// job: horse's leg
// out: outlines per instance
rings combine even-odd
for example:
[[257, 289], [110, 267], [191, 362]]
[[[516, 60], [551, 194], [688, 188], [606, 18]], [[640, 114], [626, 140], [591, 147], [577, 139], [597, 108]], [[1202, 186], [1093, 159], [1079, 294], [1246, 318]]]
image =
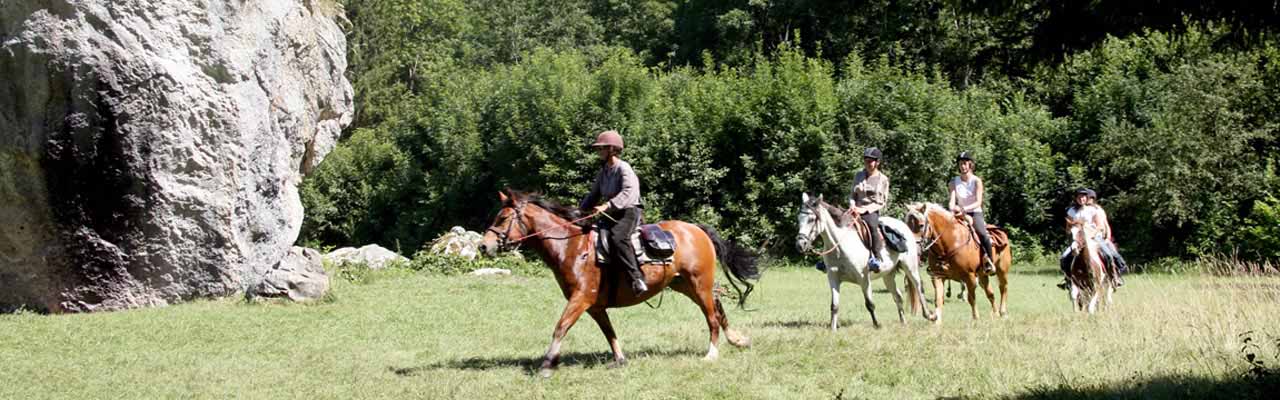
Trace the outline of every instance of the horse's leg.
[[839, 293], [841, 282], [837, 272], [833, 272], [829, 270], [828, 273], [828, 281], [831, 295], [830, 310], [830, 328], [834, 333], [838, 328], [838, 318], [840, 297]]
[[936, 275], [932, 277], [934, 289], [935, 305], [935, 319], [932, 321], [936, 324], [941, 322], [943, 314], [944, 294], [943, 290], [944, 282], [944, 277], [940, 275]]
[[540, 374], [544, 377], [550, 377], [552, 370], [558, 366], [559, 362], [561, 344], [564, 337], [568, 331], [576, 322], [581, 315], [589, 306], [588, 302], [584, 296], [575, 293], [569, 299], [553, 333], [553, 340], [545, 356], [540, 369]]
[[936, 318], [930, 309], [923, 304], [925, 294], [923, 290], [922, 281], [919, 271], [918, 265], [908, 269], [907, 279], [909, 280], [908, 289], [914, 291], [909, 295], [915, 299], [912, 302], [913, 312], [915, 312], [915, 307], [918, 307], [924, 318], [930, 321], [935, 321]]
[[886, 288], [891, 293], [896, 304], [900, 323], [905, 324], [904, 304], [903, 303], [902, 292], [896, 283], [895, 279], [897, 274], [897, 270], [885, 275], [884, 280]]
[[965, 280], [964, 283], [966, 290], [966, 299], [971, 308], [971, 314], [973, 319], [978, 319], [978, 315], [976, 309], [976, 299], [977, 279], [974, 273], [968, 273], [964, 276]]
[[717, 315], [716, 300], [711, 289], [711, 283], [699, 284], [694, 284], [704, 278], [696, 276], [691, 276], [686, 279], [682, 280], [671, 286], [675, 290], [687, 296], [697, 304], [704, 314], [709, 331], [709, 349], [703, 360], [712, 361], [718, 359], [718, 342], [721, 329], [720, 320]]
[[1008, 275], [1008, 265], [1007, 262], [1003, 270], [998, 271], [998, 282], [1000, 294], [1000, 301], [999, 312], [1001, 317], [1007, 317], [1008, 313], [1007, 308], [1007, 297]]
[[869, 274], [863, 276], [859, 281], [863, 293], [866, 308], [870, 315], [875, 328], [879, 328], [881, 327], [875, 314], [875, 306], [872, 300], [872, 289], [870, 283], [870, 277]]
[[614, 368], [626, 365], [627, 361], [616, 335], [606, 310], [602, 308], [600, 309], [588, 310], [587, 312], [596, 322], [605, 336], [609, 344], [614, 356], [614, 361], [609, 366], [609, 368]]
[[984, 274], [979, 276], [979, 282], [984, 290], [992, 309], [992, 318], [998, 317], [998, 307], [993, 290], [990, 286], [990, 279], [989, 275]]
[[1080, 299], [1081, 291], [1078, 285], [1072, 280], [1068, 277], [1069, 283], [1069, 298], [1071, 301], [1073, 308], [1073, 310], [1078, 312], [1083, 310], [1082, 307], [1082, 303]]
[[1088, 302], [1087, 308], [1088, 314], [1094, 314], [1096, 310], [1096, 306], [1098, 298], [1098, 293], [1100, 288], [1095, 285], [1093, 289], [1089, 291]]

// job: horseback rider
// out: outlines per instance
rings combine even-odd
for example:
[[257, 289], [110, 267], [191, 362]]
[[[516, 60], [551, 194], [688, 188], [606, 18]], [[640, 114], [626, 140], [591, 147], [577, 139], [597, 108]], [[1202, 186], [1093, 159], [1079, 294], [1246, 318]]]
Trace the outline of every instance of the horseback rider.
[[865, 222], [869, 229], [872, 243], [871, 254], [867, 264], [870, 272], [879, 272], [881, 268], [881, 262], [886, 256], [884, 252], [884, 240], [880, 231], [879, 211], [886, 205], [889, 194], [889, 178], [879, 170], [881, 151], [874, 147], [865, 149], [863, 156], [864, 169], [856, 173], [850, 196], [850, 212], [858, 216]]
[[994, 257], [990, 235], [986, 227], [982, 208], [985, 191], [982, 179], [973, 174], [975, 164], [971, 154], [967, 151], [962, 151], [956, 160], [960, 175], [952, 179], [949, 184], [950, 199], [948, 208], [959, 217], [967, 215], [972, 219], [973, 227], [980, 240], [980, 248], [984, 262], [984, 272], [990, 274], [995, 272]]
[[[1096, 203], [1097, 193], [1091, 189], [1081, 188], [1075, 192], [1074, 205], [1067, 210], [1068, 218], [1081, 222], [1097, 232], [1096, 240], [1104, 258], [1114, 271], [1116, 286], [1119, 287], [1124, 285], [1122, 274], [1127, 272], [1127, 264], [1114, 245], [1111, 229], [1105, 211]], [[1068, 275], [1071, 267], [1072, 259], [1072, 249], [1069, 245], [1060, 258], [1060, 266], [1064, 275]], [[1057, 286], [1064, 289], [1068, 286], [1065, 276], [1064, 281]]]
[[1094, 217], [1101, 228], [1099, 240], [1099, 248], [1102, 252], [1104, 257], [1108, 259], [1108, 264], [1112, 267], [1115, 278], [1116, 286], [1119, 287], [1124, 285], [1123, 274], [1128, 272], [1127, 263], [1120, 254], [1114, 242], [1114, 236], [1106, 212], [1097, 202], [1097, 193], [1091, 189], [1086, 189], [1088, 193], [1088, 203], [1097, 210]]
[[643, 273], [639, 268], [631, 238], [641, 219], [643, 206], [641, 200], [639, 180], [630, 164], [618, 158], [624, 147], [622, 138], [617, 131], [609, 130], [600, 133], [591, 147], [597, 152], [602, 164], [589, 193], [578, 206], [584, 210], [591, 209], [608, 217], [609, 221], [603, 223], [609, 233], [609, 242], [612, 249], [612, 258], [621, 265], [631, 278], [633, 291], [638, 294], [648, 290]]

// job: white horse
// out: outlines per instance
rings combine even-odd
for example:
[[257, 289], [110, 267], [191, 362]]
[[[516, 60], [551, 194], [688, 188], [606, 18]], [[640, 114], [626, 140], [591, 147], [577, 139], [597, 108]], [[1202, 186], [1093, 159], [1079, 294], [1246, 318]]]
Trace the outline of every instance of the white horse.
[[[814, 200], [804, 192], [799, 214], [799, 233], [797, 237], [797, 247], [802, 252], [817, 251], [822, 256], [827, 267], [827, 276], [831, 294], [831, 317], [830, 326], [833, 331], [838, 328], [839, 292], [841, 281], [855, 282], [860, 285], [865, 299], [865, 305], [876, 328], [881, 327], [875, 315], [875, 308], [872, 298], [871, 279], [881, 278], [896, 303], [900, 322], [905, 324], [905, 317], [901, 290], [897, 286], [895, 279], [900, 269], [905, 268], [907, 272], [907, 283], [913, 309], [921, 305], [920, 301], [924, 296], [919, 270], [920, 262], [918, 244], [913, 240], [907, 240], [907, 252], [898, 253], [886, 247], [886, 254], [881, 254], [882, 265], [880, 272], [870, 272], [867, 265], [870, 252], [854, 230], [841, 227], [832, 216], [833, 211], [838, 215], [844, 211], [823, 201], [821, 195]], [[911, 232], [901, 220], [888, 217], [880, 217], [881, 224], [900, 233]], [[921, 307], [922, 315], [932, 322], [935, 318], [927, 307]], [[816, 251], [813, 246], [820, 238], [826, 250]]]

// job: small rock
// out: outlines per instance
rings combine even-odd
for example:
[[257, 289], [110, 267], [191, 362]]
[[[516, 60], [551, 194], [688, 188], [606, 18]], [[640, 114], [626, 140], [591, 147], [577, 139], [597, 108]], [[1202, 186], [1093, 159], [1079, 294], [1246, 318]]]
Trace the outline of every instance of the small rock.
[[345, 247], [332, 251], [324, 256], [324, 260], [332, 264], [353, 263], [363, 264], [372, 269], [383, 269], [393, 262], [408, 263], [409, 259], [389, 250], [375, 244], [371, 244], [360, 248]]
[[473, 271], [469, 273], [469, 275], [478, 276], [489, 276], [498, 275], [507, 276], [511, 275], [511, 271], [506, 269], [494, 268], [482, 268]]
[[287, 298], [294, 301], [306, 301], [318, 299], [324, 296], [328, 292], [330, 281], [323, 268], [321, 255], [317, 250], [299, 247], [292, 247], [289, 253], [272, 269], [267, 272], [260, 282], [250, 287], [245, 293], [248, 298], [264, 297], [269, 298]]

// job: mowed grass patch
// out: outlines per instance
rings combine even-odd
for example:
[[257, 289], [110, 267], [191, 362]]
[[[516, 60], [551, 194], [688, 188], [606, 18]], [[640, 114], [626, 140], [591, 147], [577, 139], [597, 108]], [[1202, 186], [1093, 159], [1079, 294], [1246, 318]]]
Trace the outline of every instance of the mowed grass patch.
[[[1256, 394], [1259, 387], [1241, 376], [1248, 367], [1241, 352], [1243, 332], [1252, 332], [1257, 341], [1280, 333], [1279, 278], [1137, 275], [1116, 295], [1116, 305], [1093, 317], [1073, 312], [1052, 268], [1018, 265], [1011, 277], [1010, 318], [992, 320], [986, 299], [979, 296], [980, 321], [971, 321], [964, 301], [948, 299], [942, 324], [932, 325], [914, 313], [900, 326], [891, 297], [881, 289], [874, 294], [883, 328], [873, 329], [855, 285], [844, 285], [840, 330], [827, 330], [829, 296], [824, 275], [808, 268], [778, 268], [768, 271], [748, 305], [756, 311], [728, 310], [731, 325], [752, 337], [753, 347], [739, 350], [722, 340], [720, 361], [704, 363], [708, 333], [700, 312], [687, 298], [668, 290], [657, 310], [642, 306], [610, 311], [631, 364], [622, 369], [605, 368], [611, 359], [606, 342], [593, 321], [584, 316], [567, 336], [561, 370], [548, 380], [534, 374], [565, 301], [551, 276], [480, 277], [395, 274], [360, 285], [337, 280], [332, 297], [317, 304], [248, 304], [236, 299], [201, 301], [174, 307], [87, 315], [48, 316], [24, 314], [0, 316], [0, 398], [763, 398], [1108, 397], [1235, 396]], [[1267, 345], [1260, 355], [1270, 362], [1276, 355]]]

